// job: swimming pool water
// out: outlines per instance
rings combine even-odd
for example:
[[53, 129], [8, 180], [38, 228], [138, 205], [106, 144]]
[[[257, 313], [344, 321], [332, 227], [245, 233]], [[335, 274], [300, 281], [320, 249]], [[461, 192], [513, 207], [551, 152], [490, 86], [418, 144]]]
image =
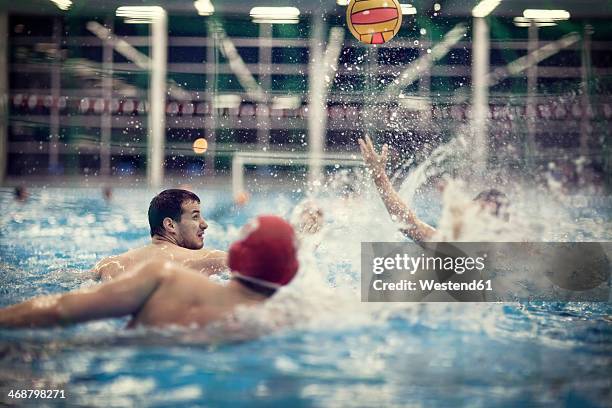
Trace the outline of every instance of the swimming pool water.
[[[9, 389], [65, 389], [66, 400], [44, 400], [48, 406], [149, 406], [161, 407], [216, 406], [399, 406], [483, 406], [611, 406], [612, 396], [612, 306], [608, 303], [469, 304], [360, 304], [358, 295], [351, 296], [360, 274], [350, 252], [337, 253], [318, 290], [309, 291], [305, 286], [291, 292], [275, 306], [291, 308], [297, 322], [251, 341], [213, 344], [198, 341], [197, 335], [177, 331], [123, 330], [125, 319], [91, 323], [68, 328], [37, 330], [0, 330], [0, 404], [41, 406], [41, 400], [17, 401], [6, 396]], [[36, 189], [27, 203], [14, 203], [10, 189], [0, 190], [0, 307], [37, 295], [64, 291], [94, 284], [86, 271], [99, 259], [149, 242], [146, 212], [152, 191], [116, 190], [112, 202], [106, 203], [96, 189]], [[280, 192], [270, 195], [255, 195], [246, 208], [233, 208], [229, 191], [196, 190], [202, 199], [203, 214], [209, 217], [210, 228], [204, 245], [225, 250], [240, 226], [254, 214], [274, 212], [288, 217], [299, 196]], [[342, 224], [336, 219], [337, 237], [351, 233], [351, 223]], [[374, 218], [361, 220], [375, 230], [379, 222]], [[330, 251], [317, 264], [324, 266]]]

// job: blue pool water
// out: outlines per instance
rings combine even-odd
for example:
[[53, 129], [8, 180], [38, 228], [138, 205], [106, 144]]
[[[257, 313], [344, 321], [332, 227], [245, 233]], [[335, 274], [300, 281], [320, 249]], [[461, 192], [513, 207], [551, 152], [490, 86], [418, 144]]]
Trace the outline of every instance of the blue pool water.
[[[320, 255], [299, 273], [309, 274], [309, 283], [286, 289], [272, 308], [251, 317], [267, 333], [251, 341], [214, 344], [198, 341], [197, 334], [172, 331], [123, 330], [125, 319], [91, 323], [69, 328], [41, 330], [0, 330], [0, 404], [42, 406], [41, 401], [19, 401], [6, 397], [10, 389], [65, 389], [66, 400], [45, 400], [47, 406], [153, 406], [157, 407], [226, 406], [349, 406], [362, 407], [540, 406], [603, 407], [612, 405], [612, 306], [608, 303], [468, 304], [360, 304], [358, 293], [359, 263], [342, 237], [351, 236], [358, 242], [364, 227], [373, 239], [381, 239], [381, 219], [354, 211], [347, 220], [340, 217], [327, 226], [334, 241], [319, 249]], [[149, 242], [146, 209], [153, 192], [116, 190], [112, 202], [106, 203], [97, 189], [36, 189], [27, 203], [14, 203], [10, 189], [0, 190], [0, 307], [34, 296], [65, 291], [95, 284], [86, 272], [97, 260]], [[300, 195], [280, 192], [255, 196], [245, 208], [234, 208], [228, 191], [195, 190], [201, 196], [204, 215], [212, 219], [205, 246], [225, 249], [238, 232], [238, 227], [255, 214], [274, 212], [288, 217]], [[292, 322], [273, 330], [268, 330], [280, 313]]]

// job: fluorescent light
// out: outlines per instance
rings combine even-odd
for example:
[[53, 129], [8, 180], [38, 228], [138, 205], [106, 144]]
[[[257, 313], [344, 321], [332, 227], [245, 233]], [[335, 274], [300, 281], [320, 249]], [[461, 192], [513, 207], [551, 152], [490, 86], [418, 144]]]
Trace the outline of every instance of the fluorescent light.
[[273, 98], [272, 105], [272, 109], [297, 109], [301, 107], [302, 103], [302, 99], [298, 96], [278, 96]]
[[409, 4], [400, 4], [403, 16], [404, 15], [413, 15], [417, 14], [417, 9], [413, 6]]
[[528, 19], [524, 17], [515, 17], [513, 20], [515, 26], [520, 27], [529, 27], [533, 24], [538, 27], [549, 27], [558, 25], [553, 20], [549, 19], [537, 19], [539, 20]]
[[58, 8], [64, 11], [67, 10], [71, 7], [72, 3], [72, 1], [70, 0], [51, 0]]
[[124, 21], [127, 24], [147, 24], [151, 23], [151, 20], [149, 19], [130, 18], [128, 18], [127, 16]]
[[299, 20], [300, 10], [294, 7], [255, 7], [250, 10], [250, 15], [255, 23], [266, 23], [275, 24], [273, 23], [281, 24], [285, 23], [286, 24], [297, 23]]
[[210, 0], [197, 0], [194, 2], [194, 6], [197, 10], [199, 15], [204, 16], [209, 16], [213, 14], [215, 10], [214, 6]]
[[[536, 27], [550, 27], [558, 25], [556, 24], [558, 23], [551, 22], [549, 23], [534, 23]], [[531, 23], [516, 23], [515, 21], [514, 25], [517, 27], [523, 28], [527, 28], [531, 26]]]
[[570, 17], [570, 13], [565, 10], [555, 10], [533, 9], [526, 9], [523, 13], [523, 17], [527, 19], [534, 20], [568, 20]]
[[216, 108], [221, 109], [225, 108], [234, 109], [239, 107], [242, 101], [242, 97], [240, 95], [232, 94], [221, 94], [216, 96], [213, 100], [213, 106]]
[[417, 111], [422, 111], [426, 110], [431, 109], [431, 100], [425, 97], [407, 96], [403, 94], [399, 94], [399, 105], [407, 109]]
[[253, 23], [260, 24], [297, 24], [299, 21], [299, 19], [259, 19], [257, 18], [252, 20]]
[[489, 15], [501, 2], [501, 0], [483, 0], [472, 9], [472, 17], [485, 17]]
[[[400, 4], [403, 16], [404, 15], [412, 15], [417, 14], [417, 10], [416, 9], [413, 5], [409, 4]], [[350, 2], [350, 0], [336, 0], [336, 4], [340, 6], [347, 6]], [[437, 8], [438, 7], [436, 11], [440, 9], [440, 5], [436, 4]]]
[[125, 18], [127, 23], [150, 23], [154, 20], [158, 19], [165, 14], [165, 10], [161, 7], [157, 6], [121, 6], [116, 11], [116, 16]]

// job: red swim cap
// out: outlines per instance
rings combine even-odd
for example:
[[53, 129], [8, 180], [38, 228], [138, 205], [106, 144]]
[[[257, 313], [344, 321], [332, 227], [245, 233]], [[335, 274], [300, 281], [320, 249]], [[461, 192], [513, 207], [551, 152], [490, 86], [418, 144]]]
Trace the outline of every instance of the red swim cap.
[[278, 288], [289, 283], [295, 275], [299, 267], [295, 242], [295, 236], [292, 226], [280, 217], [274, 216], [259, 216], [256, 220], [246, 226], [245, 237], [233, 243], [230, 248], [228, 265], [235, 275], [244, 279], [267, 287]]

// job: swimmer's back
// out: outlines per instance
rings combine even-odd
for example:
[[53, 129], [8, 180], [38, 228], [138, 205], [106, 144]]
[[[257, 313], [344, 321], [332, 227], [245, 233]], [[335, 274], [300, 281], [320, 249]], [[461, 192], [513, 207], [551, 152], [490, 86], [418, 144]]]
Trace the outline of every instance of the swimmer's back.
[[129, 328], [140, 325], [161, 327], [170, 325], [185, 326], [189, 327], [195, 325], [202, 327], [212, 322], [220, 320], [228, 316], [239, 305], [254, 305], [262, 302], [245, 298], [229, 288], [210, 281], [208, 278], [194, 271], [187, 270], [177, 265], [169, 267], [157, 289], [129, 323]]

